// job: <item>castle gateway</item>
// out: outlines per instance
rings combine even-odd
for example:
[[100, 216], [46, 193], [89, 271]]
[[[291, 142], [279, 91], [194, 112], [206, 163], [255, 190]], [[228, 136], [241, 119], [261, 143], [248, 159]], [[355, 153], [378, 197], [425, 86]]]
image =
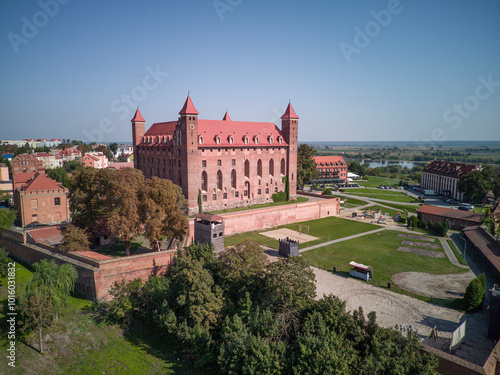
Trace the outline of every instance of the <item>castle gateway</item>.
[[200, 195], [204, 211], [216, 210], [270, 202], [272, 194], [285, 190], [284, 176], [288, 176], [291, 198], [296, 196], [298, 124], [298, 118], [290, 102], [281, 119], [281, 130], [273, 123], [263, 122], [231, 121], [227, 111], [222, 120], [206, 120], [198, 118], [198, 112], [189, 96], [180, 112], [178, 120], [154, 124], [145, 132], [145, 121], [138, 108], [132, 120], [132, 130], [134, 157], [134, 167], [141, 170], [148, 179], [154, 176], [167, 179], [182, 187], [183, 193], [189, 201], [189, 214], [198, 213], [198, 199]]

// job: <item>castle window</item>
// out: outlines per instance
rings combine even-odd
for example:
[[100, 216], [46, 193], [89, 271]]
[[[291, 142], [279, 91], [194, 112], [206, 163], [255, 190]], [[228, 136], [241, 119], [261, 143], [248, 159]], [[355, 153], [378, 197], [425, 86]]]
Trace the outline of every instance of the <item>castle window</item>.
[[239, 193], [237, 190], [234, 194], [234, 195], [237, 199], [239, 197]]
[[257, 163], [257, 175], [261, 177], [262, 177], [262, 161], [259, 159]]
[[202, 166], [204, 169], [207, 165], [207, 164], [206, 160], [202, 160]]
[[199, 144], [203, 144], [204, 141], [202, 136], [200, 136], [199, 139]]
[[245, 134], [244, 139], [244, 143], [247, 144], [249, 143], [248, 135], [247, 137]]
[[278, 137], [278, 141], [281, 145], [283, 142], [283, 137], [279, 136], [281, 137]]
[[265, 193], [268, 194], [269, 194], [269, 188], [266, 188]]
[[32, 217], [32, 222], [38, 222], [38, 218], [37, 214], [33, 214]]
[[285, 160], [283, 157], [281, 160], [281, 174], [284, 175], [286, 174], [286, 165]]
[[269, 138], [269, 143], [272, 144], [273, 144], [273, 139], [272, 134]]
[[269, 175], [274, 176], [274, 160], [272, 159], [270, 159], [269, 164]]
[[223, 182], [223, 178], [221, 170], [220, 169], [217, 173], [217, 189], [222, 190]]
[[61, 205], [60, 198], [61, 197], [55, 197], [54, 200], [54, 205], [58, 206]]
[[254, 140], [255, 144], [259, 144], [259, 139], [256, 135]]
[[237, 165], [236, 164], [236, 160], [234, 159], [232, 159], [231, 164], [233, 166]]
[[203, 195], [202, 198], [202, 200], [203, 202], [207, 202], [207, 195]]
[[258, 189], [257, 191], [257, 195], [261, 195], [261, 189]]
[[227, 199], [227, 193], [223, 193], [223, 199]]
[[237, 181], [236, 178], [236, 171], [233, 169], [231, 173], [231, 188], [236, 188]]
[[221, 160], [219, 160], [221, 159], [217, 160], [217, 166], [221, 166]]
[[212, 196], [212, 200], [215, 201], [217, 200], [217, 194], [213, 194]]
[[217, 144], [220, 144], [221, 142], [220, 136], [218, 135], [217, 135], [215, 140]]
[[250, 176], [250, 164], [248, 158], [245, 162], [245, 177], [249, 178]]
[[229, 143], [232, 144], [234, 143], [234, 139], [233, 136], [230, 136], [229, 139]]
[[208, 181], [207, 175], [206, 171], [203, 171], [201, 177], [201, 190], [203, 191], [207, 191]]

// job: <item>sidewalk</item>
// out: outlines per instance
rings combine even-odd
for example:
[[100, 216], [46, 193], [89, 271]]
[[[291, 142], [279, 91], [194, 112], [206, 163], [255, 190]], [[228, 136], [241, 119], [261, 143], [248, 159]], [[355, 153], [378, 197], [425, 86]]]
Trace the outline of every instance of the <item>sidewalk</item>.
[[325, 242], [305, 248], [299, 250], [299, 253], [317, 248], [323, 247], [332, 244], [352, 239], [379, 232], [388, 229], [385, 227], [378, 229], [361, 233], [345, 237], [338, 239]]

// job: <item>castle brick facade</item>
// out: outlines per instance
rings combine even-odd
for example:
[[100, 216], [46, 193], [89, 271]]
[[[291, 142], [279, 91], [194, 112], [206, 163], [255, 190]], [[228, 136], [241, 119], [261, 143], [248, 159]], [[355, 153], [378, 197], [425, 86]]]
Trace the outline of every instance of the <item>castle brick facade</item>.
[[289, 177], [290, 197], [296, 197], [298, 125], [298, 118], [290, 103], [281, 119], [281, 130], [274, 123], [239, 121], [232, 121], [227, 112], [222, 120], [206, 120], [198, 118], [198, 113], [189, 95], [176, 121], [155, 123], [146, 132], [144, 119], [138, 109], [132, 121], [132, 131], [134, 158], [134, 167], [141, 170], [148, 179], [154, 176], [168, 179], [180, 186], [189, 202], [189, 210], [191, 214], [198, 213], [198, 198], [201, 194], [203, 210], [218, 210], [235, 207], [270, 202], [272, 194], [285, 190], [285, 176]]

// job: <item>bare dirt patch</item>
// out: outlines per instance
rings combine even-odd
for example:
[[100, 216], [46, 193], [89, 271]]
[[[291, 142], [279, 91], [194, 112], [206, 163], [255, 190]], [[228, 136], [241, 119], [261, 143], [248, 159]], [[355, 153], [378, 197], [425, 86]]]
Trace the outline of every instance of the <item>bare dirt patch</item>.
[[402, 246], [401, 246], [396, 249], [399, 251], [409, 253], [436, 258], [445, 258], [445, 253], [432, 250], [430, 250], [417, 248]]
[[402, 244], [405, 245], [419, 247], [435, 249], [441, 249], [441, 246], [438, 244], [429, 243], [425, 242], [421, 242], [404, 240], [403, 239]]
[[298, 242], [303, 243], [314, 240], [318, 238], [313, 236], [286, 228], [279, 229], [275, 229], [270, 231], [264, 232], [259, 233], [259, 234], [275, 239], [284, 239], [288, 238], [294, 241], [300, 241]]
[[408, 238], [417, 240], [431, 242], [435, 242], [435, 238], [426, 237], [422, 236], [407, 234], [405, 234], [401, 233], [403, 234], [398, 234], [398, 237]]

